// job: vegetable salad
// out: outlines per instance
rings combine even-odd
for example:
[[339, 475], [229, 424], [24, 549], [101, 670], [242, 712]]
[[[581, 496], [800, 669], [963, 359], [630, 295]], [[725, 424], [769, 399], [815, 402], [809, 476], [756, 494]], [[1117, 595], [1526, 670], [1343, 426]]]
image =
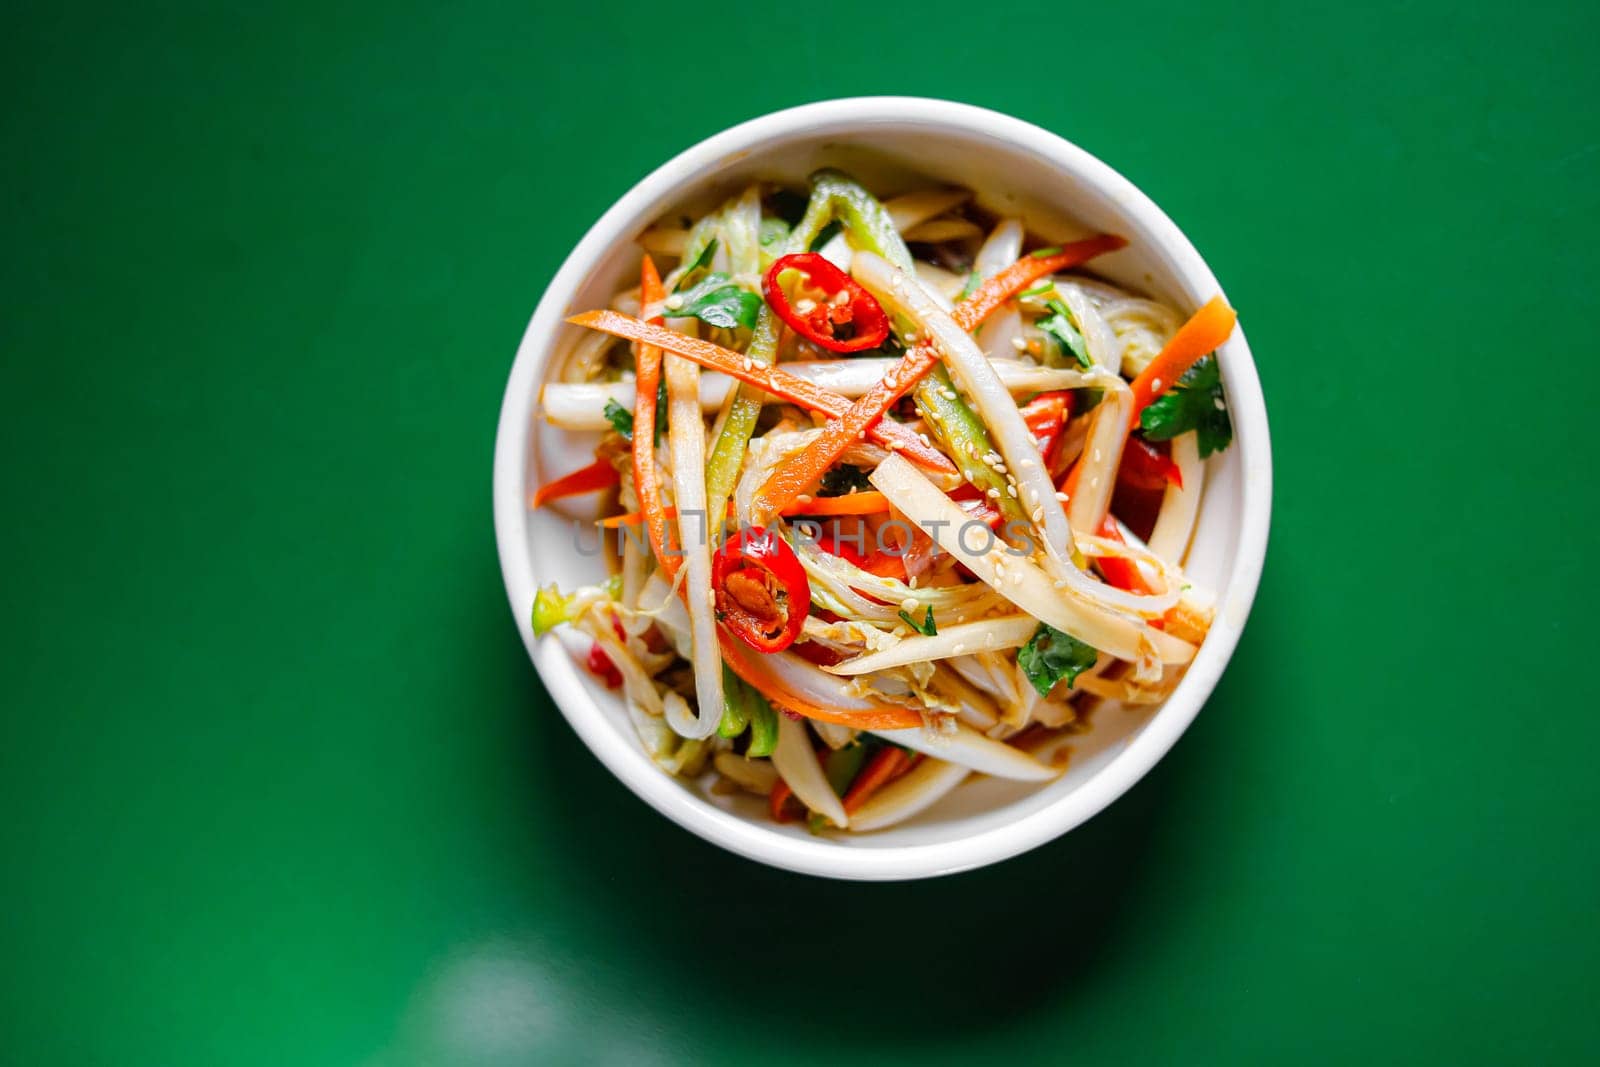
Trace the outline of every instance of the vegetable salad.
[[541, 394], [541, 413], [558, 427], [601, 432], [593, 463], [538, 488], [529, 506], [600, 493], [611, 578], [601, 586], [541, 589], [531, 610], [537, 636], [563, 625], [582, 635], [586, 669], [620, 693], [646, 753], [667, 773], [700, 778], [714, 791], [758, 793], [776, 821], [801, 820], [817, 833], [877, 830], [916, 816], [975, 774], [1042, 782], [1061, 773], [1073, 738], [1102, 704], [1153, 705], [1170, 695], [1212, 622], [1212, 596], [1183, 573], [1210, 454], [1229, 447], [1232, 431], [1215, 351], [1233, 331], [1236, 314], [1217, 296], [1190, 315], [1108, 284], [1087, 271], [1127, 242], [1107, 233], [1046, 247], [1016, 219], [984, 215], [963, 189], [926, 189], [882, 201], [846, 174], [824, 169], [802, 190], [752, 186], [702, 218], [664, 221], [643, 234], [639, 284], [569, 321], [582, 329]]

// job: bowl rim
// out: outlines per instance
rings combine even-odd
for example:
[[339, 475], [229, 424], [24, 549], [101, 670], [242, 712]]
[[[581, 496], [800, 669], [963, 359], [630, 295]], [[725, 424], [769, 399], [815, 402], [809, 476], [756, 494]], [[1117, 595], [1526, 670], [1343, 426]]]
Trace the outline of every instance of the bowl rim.
[[745, 857], [786, 870], [840, 879], [882, 881], [936, 877], [995, 863], [1039, 846], [1086, 822], [1139, 781], [1172, 747], [1206, 702], [1232, 655], [1256, 594], [1265, 557], [1271, 510], [1270, 438], [1260, 381], [1241, 325], [1225, 347], [1223, 372], [1244, 473], [1240, 481], [1243, 511], [1230, 581], [1218, 594], [1218, 621], [1175, 691], [1125, 746], [1087, 780], [1054, 802], [1016, 820], [945, 843], [859, 848], [828, 839], [792, 837], [710, 804], [658, 770], [634, 741], [614, 729], [581, 681], [575, 663], [559, 642], [535, 640], [527, 607], [537, 590], [526, 545], [525, 476], [534, 405], [555, 334], [567, 312], [564, 306], [592, 268], [618, 241], [630, 239], [643, 209], [666, 196], [690, 192], [713, 165], [731, 157], [759, 152], [768, 143], [821, 128], [892, 123], [945, 128], [1007, 142], [1038, 156], [1108, 196], [1170, 255], [1172, 274], [1194, 293], [1222, 292], [1221, 286], [1188, 238], [1142, 191], [1108, 165], [1059, 135], [1009, 115], [963, 103], [918, 97], [872, 96], [835, 99], [780, 110], [737, 124], [682, 151], [635, 184], [590, 227], [548, 283], [524, 332], [508, 378], [498, 422], [493, 465], [493, 506], [498, 553], [509, 604], [530, 657], [556, 705], [583, 742], [619, 780], [654, 809], [699, 837]]

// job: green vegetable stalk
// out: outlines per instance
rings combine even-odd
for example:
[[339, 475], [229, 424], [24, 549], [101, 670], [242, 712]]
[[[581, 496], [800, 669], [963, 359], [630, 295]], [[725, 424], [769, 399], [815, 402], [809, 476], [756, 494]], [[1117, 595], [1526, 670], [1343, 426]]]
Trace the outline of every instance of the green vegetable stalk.
[[956, 391], [943, 364], [936, 366], [917, 386], [914, 397], [919, 411], [940, 443], [953, 457], [965, 480], [981, 490], [1007, 521], [1027, 521], [1027, 516], [1018, 499], [1010, 495], [1005, 477], [984, 461], [983, 457], [996, 451], [983, 423]]

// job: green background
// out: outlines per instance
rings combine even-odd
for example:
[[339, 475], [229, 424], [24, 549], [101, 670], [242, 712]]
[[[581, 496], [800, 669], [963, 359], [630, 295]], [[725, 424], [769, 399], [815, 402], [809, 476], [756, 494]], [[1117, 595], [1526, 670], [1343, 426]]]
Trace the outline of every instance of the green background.
[[[811, 5], [704, 2], [651, 8], [286, 4], [227, 14], [210, 5], [36, 5], [11, 11], [0, 58], [5, 254], [0, 266], [6, 580], [0, 756], [0, 1060], [24, 1064], [455, 1064], [1056, 1057], [1095, 1061], [1573, 1061], [1600, 1058], [1597, 789], [1600, 719], [1589, 630], [1596, 496], [1591, 425], [1600, 197], [1600, 8], [1412, 3], [1398, 9], [932, 3], [845, 17]], [[508, 618], [494, 550], [489, 493], [492, 434], [510, 357], [543, 285], [589, 223], [640, 176], [688, 144], [742, 119], [812, 99], [867, 93], [933, 94], [1005, 110], [1073, 138], [1142, 186], [1192, 237], [1241, 309], [1269, 400], [1277, 467], [1273, 540], [1250, 628], [1206, 712], [1153, 774], [1088, 826], [1019, 860], [930, 884], [838, 885], [763, 869], [700, 842], [648, 810], [593, 761], [548, 702]]]

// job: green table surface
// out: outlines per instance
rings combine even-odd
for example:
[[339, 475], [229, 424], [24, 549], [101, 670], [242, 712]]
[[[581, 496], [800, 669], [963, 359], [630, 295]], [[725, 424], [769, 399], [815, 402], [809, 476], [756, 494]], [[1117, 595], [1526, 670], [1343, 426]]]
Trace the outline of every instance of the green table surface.
[[[1061, 1058], [1075, 1062], [1595, 1062], [1600, 722], [1592, 632], [1596, 506], [1593, 430], [1600, 195], [1600, 10], [1591, 4], [1328, 6], [922, 4], [847, 17], [813, 6], [705, 1], [648, 15], [613, 6], [333, 4], [28, 6], [11, 12], [0, 53], [4, 257], [0, 266], [6, 577], [0, 751], [0, 1061], [27, 1065], [664, 1063]], [[874, 93], [937, 95], [1001, 109], [1063, 133], [1129, 175], [1189, 233], [1240, 307], [1267, 392], [1277, 465], [1272, 541], [1254, 616], [1226, 676], [1191, 731], [1145, 781], [1087, 826], [1025, 857], [956, 878], [894, 886], [833, 883], [767, 870], [702, 843], [647, 809], [593, 761], [549, 702], [512, 627], [497, 567], [488, 494], [493, 432], [508, 364], [541, 288], [588, 224], [643, 173], [690, 143], [749, 116], [812, 99]]]

